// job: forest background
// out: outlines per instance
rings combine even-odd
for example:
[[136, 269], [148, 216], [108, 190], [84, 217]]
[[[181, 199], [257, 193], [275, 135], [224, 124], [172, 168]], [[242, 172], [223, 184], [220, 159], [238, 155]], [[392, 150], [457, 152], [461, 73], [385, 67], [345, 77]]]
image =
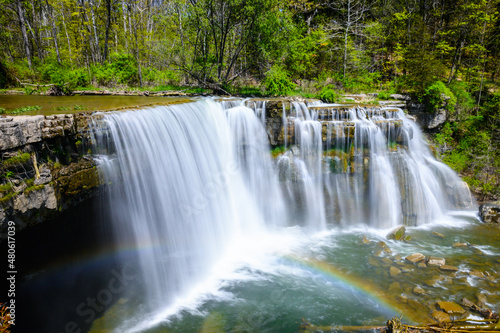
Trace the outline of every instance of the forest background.
[[498, 80], [500, 68], [500, 0], [290, 0], [52, 0], [0, 0], [0, 89], [18, 87], [27, 94], [37, 93], [37, 85], [52, 84], [65, 93], [81, 89], [180, 90], [250, 96], [273, 96], [296, 95], [319, 98], [328, 102], [340, 101], [345, 93], [378, 92], [378, 99], [388, 99], [394, 92], [411, 96], [412, 101], [423, 104], [429, 114], [445, 107], [448, 121], [430, 135], [436, 146], [436, 155], [461, 174], [480, 200], [500, 199], [500, 96]]

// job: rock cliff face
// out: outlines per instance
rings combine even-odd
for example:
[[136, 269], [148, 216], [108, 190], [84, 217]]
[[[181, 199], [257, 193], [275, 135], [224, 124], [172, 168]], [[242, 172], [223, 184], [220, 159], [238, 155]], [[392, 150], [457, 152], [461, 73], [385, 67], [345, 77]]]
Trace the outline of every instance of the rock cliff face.
[[[268, 136], [269, 142], [272, 147], [287, 145], [294, 144], [296, 139], [294, 116], [297, 109], [301, 109], [299, 105], [292, 107], [293, 100], [287, 99], [250, 99], [245, 102], [246, 106], [255, 109], [258, 116], [265, 110], [265, 129]], [[308, 108], [318, 114], [318, 120], [321, 121], [322, 142], [325, 146], [328, 140], [329, 120], [340, 120], [342, 123], [337, 130], [344, 132], [345, 137], [353, 138], [355, 125], [352, 119], [351, 112], [357, 113], [358, 117], [362, 117], [360, 113], [361, 107], [342, 105], [331, 106], [321, 105], [315, 105], [314, 100], [309, 101], [305, 100], [306, 104], [309, 104]], [[383, 130], [387, 130], [387, 126], [390, 126], [397, 143], [402, 144], [404, 140], [401, 136], [403, 123], [401, 120], [394, 119], [390, 120], [379, 120], [374, 123]], [[377, 106], [363, 106], [362, 108], [367, 116], [370, 117], [378, 112], [379, 116], [381, 109]], [[283, 111], [286, 115], [286, 121], [283, 116]], [[411, 138], [414, 133], [410, 133]]]
[[8, 221], [15, 221], [19, 229], [56, 217], [63, 211], [97, 195], [102, 186], [94, 161], [87, 150], [90, 117], [87, 113], [75, 114], [44, 116], [19, 116], [0, 118], [0, 232], [4, 229]]
[[479, 210], [479, 215], [482, 221], [489, 223], [496, 223], [500, 224], [500, 201], [496, 201], [498, 202], [493, 202], [487, 203], [480, 205]]

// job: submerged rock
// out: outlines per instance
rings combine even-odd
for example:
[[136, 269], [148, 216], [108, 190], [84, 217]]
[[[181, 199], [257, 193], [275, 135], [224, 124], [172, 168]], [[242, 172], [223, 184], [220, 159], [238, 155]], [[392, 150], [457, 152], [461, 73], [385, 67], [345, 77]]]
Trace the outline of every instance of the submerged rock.
[[479, 206], [479, 215], [481, 219], [483, 222], [492, 223], [500, 223], [500, 201], [496, 201], [498, 202], [492, 202], [483, 204]]
[[448, 265], [443, 265], [439, 267], [441, 270], [446, 271], [458, 271], [458, 268], [454, 266]]
[[432, 287], [434, 287], [438, 285], [438, 283], [444, 280], [444, 276], [433, 276], [432, 278], [424, 282], [427, 286]]
[[401, 288], [400, 284], [398, 283], [400, 282], [393, 282], [389, 287], [389, 291], [399, 291]]
[[395, 277], [401, 273], [401, 270], [393, 266], [391, 266], [389, 270], [389, 273], [391, 277]]
[[387, 246], [385, 242], [381, 241], [379, 242], [378, 242], [374, 251], [374, 254], [377, 256], [381, 256], [382, 253], [392, 253], [392, 252], [388, 246]]
[[369, 244], [370, 242], [370, 240], [365, 236], [363, 236], [361, 242], [364, 244]]
[[475, 270], [471, 270], [469, 273], [470, 276], [472, 276], [480, 278], [484, 278], [485, 276], [483, 272]]
[[448, 314], [455, 315], [460, 315], [465, 313], [466, 311], [460, 305], [456, 304], [458, 303], [441, 301], [436, 303], [437, 307]]
[[464, 307], [469, 308], [475, 311], [478, 311], [479, 309], [479, 307], [471, 301], [466, 298], [463, 298], [461, 301], [461, 303]]
[[445, 238], [445, 236], [443, 234], [433, 231], [432, 234], [433, 235], [440, 238]]
[[385, 257], [381, 259], [382, 262], [387, 265], [390, 265], [394, 262], [389, 258]]
[[425, 290], [422, 288], [418, 286], [417, 286], [413, 288], [413, 292], [414, 294], [419, 295], [425, 294]]
[[483, 305], [488, 301], [485, 294], [477, 294], [476, 296], [478, 303], [482, 303]]
[[440, 323], [450, 322], [451, 320], [450, 316], [446, 313], [441, 311], [439, 311], [436, 310], [431, 313], [431, 317], [433, 318]]

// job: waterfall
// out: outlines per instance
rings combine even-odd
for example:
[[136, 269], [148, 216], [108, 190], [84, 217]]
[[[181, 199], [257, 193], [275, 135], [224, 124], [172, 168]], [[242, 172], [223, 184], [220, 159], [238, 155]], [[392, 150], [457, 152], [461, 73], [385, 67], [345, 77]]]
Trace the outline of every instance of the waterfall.
[[153, 307], [170, 303], [173, 297], [186, 293], [192, 285], [203, 279], [231, 243], [245, 234], [258, 233], [265, 223], [269, 226], [278, 225], [287, 220], [275, 170], [271, 162], [266, 135], [260, 122], [251, 109], [241, 106], [225, 110], [219, 105], [209, 100], [169, 107], [160, 106], [136, 111], [109, 113], [103, 114], [101, 129], [95, 133], [106, 132], [105, 136], [96, 135], [95, 146], [102, 147], [111, 144], [109, 151], [114, 153], [101, 161], [101, 169], [106, 182], [111, 183], [108, 197], [117, 240], [121, 243], [130, 243], [135, 248], [139, 248], [139, 260], [146, 284], [147, 299], [153, 300]]
[[[190, 103], [166, 107], [160, 106], [134, 111], [102, 113], [94, 129], [94, 145], [100, 148], [100, 166], [105, 181], [109, 183], [108, 200], [117, 242], [138, 248], [139, 261], [144, 278], [146, 297], [152, 308], [171, 305], [173, 299], [187, 293], [211, 271], [219, 259], [240, 240], [246, 237], [294, 225], [313, 232], [339, 225], [345, 227], [361, 223], [380, 228], [389, 228], [401, 224], [414, 225], [430, 222], [448, 210], [472, 205], [470, 193], [453, 171], [433, 158], [422, 137], [420, 129], [399, 110], [389, 109], [340, 108], [334, 105], [296, 103], [280, 104], [274, 110], [270, 103], [240, 100], [217, 102], [208, 99]], [[270, 155], [272, 132], [280, 128], [279, 143], [284, 146], [284, 153], [273, 161]]]

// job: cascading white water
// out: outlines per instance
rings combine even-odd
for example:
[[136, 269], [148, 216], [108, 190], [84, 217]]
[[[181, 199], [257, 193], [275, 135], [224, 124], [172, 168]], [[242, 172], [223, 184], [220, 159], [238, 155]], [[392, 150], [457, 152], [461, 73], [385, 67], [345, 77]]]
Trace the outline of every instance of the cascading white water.
[[252, 103], [248, 109], [241, 100], [217, 103], [207, 99], [193, 103], [167, 107], [160, 106], [143, 110], [102, 114], [101, 127], [96, 129], [95, 146], [108, 148], [108, 156], [100, 160], [105, 180], [110, 183], [109, 200], [115, 232], [118, 240], [139, 249], [139, 257], [147, 295], [153, 309], [168, 306], [177, 297], [189, 292], [193, 285], [203, 280], [220, 258], [239, 241], [251, 235], [259, 235], [271, 230], [297, 224], [309, 232], [325, 230], [328, 225], [348, 225], [362, 223], [381, 228], [389, 228], [401, 223], [416, 224], [429, 222], [448, 209], [472, 202], [470, 194], [453, 171], [433, 158], [425, 144], [418, 127], [399, 110], [366, 111], [362, 109], [325, 112], [320, 103], [308, 108], [304, 103], [293, 103], [287, 111], [283, 105], [283, 133], [292, 133], [291, 139], [283, 138], [287, 151], [273, 163], [266, 131], [266, 103]]
[[449, 209], [471, 207], [473, 202], [468, 189], [452, 170], [432, 157], [418, 126], [407, 118], [401, 110], [382, 108], [373, 109], [351, 108], [342, 108], [316, 103], [309, 108], [303, 103], [292, 102], [287, 109], [283, 106], [283, 133], [292, 133], [293, 142], [287, 142], [288, 135], [284, 135], [285, 148], [292, 148], [278, 158], [281, 180], [285, 185], [289, 205], [299, 208], [300, 213], [296, 214], [303, 221], [309, 219], [317, 221], [316, 228], [325, 228], [326, 223], [348, 225], [362, 223], [381, 228], [390, 228], [402, 223], [410, 225], [427, 223], [440, 216]]
[[[129, 241], [135, 248], [141, 248], [140, 261], [149, 293], [147, 299], [155, 301], [155, 306], [171, 302], [173, 298], [186, 292], [210, 270], [227, 248], [228, 244], [242, 233], [256, 233], [267, 218], [276, 220], [283, 210], [278, 192], [271, 205], [265, 195], [277, 192], [276, 185], [269, 181], [272, 177], [272, 166], [266, 159], [269, 149], [262, 140], [262, 128], [251, 110], [236, 109], [227, 111], [231, 129], [221, 107], [209, 100], [195, 103], [169, 107], [157, 107], [145, 110], [105, 114], [103, 120], [114, 145], [113, 163], [105, 163], [104, 176], [109, 180], [114, 179], [110, 192], [110, 206], [113, 216], [114, 229], [120, 242]], [[244, 151], [235, 149], [234, 140], [245, 140], [247, 144], [241, 147], [252, 148]], [[121, 174], [121, 182], [116, 182], [116, 174]], [[97, 138], [97, 146], [106, 145]]]
[[262, 212], [265, 223], [269, 226], [284, 226], [284, 222], [287, 220], [285, 206], [274, 167], [271, 161], [271, 157], [269, 153], [270, 149], [266, 134], [260, 120], [257, 118], [252, 109], [244, 106], [238, 106], [226, 109], [227, 120], [232, 136], [232, 141], [234, 145], [237, 169], [241, 171], [244, 181], [250, 192], [253, 196], [250, 200], [255, 201], [260, 212]]

